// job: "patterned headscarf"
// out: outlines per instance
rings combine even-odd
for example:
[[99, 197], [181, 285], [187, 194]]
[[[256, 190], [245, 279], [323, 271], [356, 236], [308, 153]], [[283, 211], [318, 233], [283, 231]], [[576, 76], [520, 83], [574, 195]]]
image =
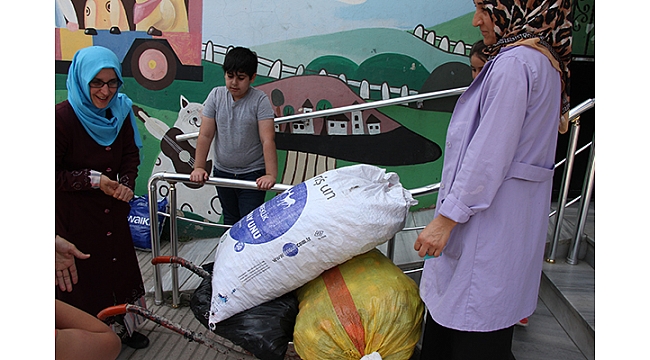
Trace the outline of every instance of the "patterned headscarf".
[[495, 44], [487, 47], [486, 52], [489, 56], [496, 56], [502, 47], [524, 45], [535, 48], [547, 56], [555, 68], [560, 72], [562, 81], [562, 100], [559, 130], [562, 134], [568, 130], [568, 114], [570, 107], [569, 99], [570, 87], [570, 76], [569, 65], [571, 58], [572, 28], [571, 0], [483, 0], [484, 8], [490, 13], [495, 25], [494, 29], [498, 40]]
[[[142, 144], [132, 109], [132, 100], [124, 94], [116, 92], [106, 108], [100, 109], [94, 105], [90, 96], [90, 82], [102, 69], [107, 68], [113, 69], [118, 79], [122, 82], [121, 65], [116, 55], [109, 49], [98, 46], [92, 46], [78, 50], [74, 56], [70, 66], [66, 83], [68, 94], [68, 100], [87, 133], [100, 145], [107, 146], [114, 142], [127, 116], [129, 116], [134, 130], [134, 138], [137, 146], [141, 148]], [[108, 108], [111, 112], [110, 118], [106, 117]]]

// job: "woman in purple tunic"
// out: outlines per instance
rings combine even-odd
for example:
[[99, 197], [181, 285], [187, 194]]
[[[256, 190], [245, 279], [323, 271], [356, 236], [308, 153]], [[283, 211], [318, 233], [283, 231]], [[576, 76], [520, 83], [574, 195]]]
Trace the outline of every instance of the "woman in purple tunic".
[[[118, 304], [127, 303], [144, 305], [144, 287], [127, 220], [130, 209], [128, 201], [132, 198], [139, 161], [139, 149], [141, 143], [131, 108], [133, 102], [125, 95], [117, 92], [122, 83], [121, 66], [114, 52], [102, 47], [94, 46], [79, 50], [73, 58], [67, 79], [68, 99], [55, 106], [55, 168], [56, 174], [55, 199], [56, 235], [64, 238], [91, 257], [75, 262], [79, 281], [68, 289], [57, 288], [55, 297], [94, 316], [104, 308]], [[123, 342], [134, 348], [146, 347], [149, 341], [144, 335], [134, 331], [139, 319], [131, 314], [117, 320], [124, 327], [116, 325], [121, 333]]]
[[532, 314], [536, 308], [548, 221], [557, 135], [567, 129], [569, 104], [567, 94], [569, 78], [568, 65], [571, 53], [571, 27], [570, 2], [561, 0], [530, 1], [520, 0], [474, 0], [476, 10], [472, 24], [480, 28], [489, 58], [483, 69], [456, 104], [448, 130], [441, 184], [434, 218], [419, 235], [414, 245], [420, 256], [426, 256], [420, 287], [421, 296], [428, 309], [421, 359], [510, 359], [513, 326], [517, 321]]

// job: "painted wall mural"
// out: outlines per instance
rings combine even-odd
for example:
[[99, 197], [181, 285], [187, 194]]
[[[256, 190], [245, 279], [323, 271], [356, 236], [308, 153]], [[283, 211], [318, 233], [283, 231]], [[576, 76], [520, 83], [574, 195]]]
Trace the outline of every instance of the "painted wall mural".
[[[195, 140], [178, 141], [176, 135], [195, 133], [200, 128], [202, 103], [213, 86], [225, 85], [221, 65], [226, 52], [233, 46], [248, 46], [258, 54], [260, 64], [254, 86], [266, 92], [278, 117], [421, 93], [467, 86], [471, 81], [468, 54], [472, 44], [481, 38], [480, 32], [471, 26], [474, 7], [472, 0], [411, 0], [407, 2], [388, 0], [331, 0], [325, 1], [285, 0], [215, 1], [189, 0], [56, 0], [55, 40], [56, 102], [66, 99], [65, 79], [72, 56], [80, 48], [98, 44], [112, 49], [122, 62], [125, 81], [122, 91], [132, 98], [144, 146], [136, 194], [146, 194], [149, 175], [160, 171], [190, 173], [193, 163]], [[405, 188], [415, 188], [439, 181], [447, 127], [456, 97], [347, 113], [275, 126], [279, 163], [279, 183], [295, 184], [329, 169], [357, 163], [373, 164], [398, 173]], [[210, 221], [218, 222], [222, 213], [215, 188], [179, 185], [179, 209]], [[435, 195], [420, 198], [417, 208], [431, 206], [435, 201]], [[160, 186], [160, 195], [166, 196], [169, 187]]]

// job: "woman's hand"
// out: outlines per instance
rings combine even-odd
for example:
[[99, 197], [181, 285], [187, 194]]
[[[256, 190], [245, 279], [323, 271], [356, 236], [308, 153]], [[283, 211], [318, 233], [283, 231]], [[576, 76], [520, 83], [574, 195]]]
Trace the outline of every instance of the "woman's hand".
[[418, 236], [415, 242], [414, 247], [420, 257], [424, 257], [426, 255], [437, 257], [441, 255], [443, 249], [447, 243], [451, 232], [457, 223], [450, 219], [441, 215], [438, 215], [426, 226]]
[[122, 184], [118, 184], [118, 186], [115, 190], [113, 196], [115, 198], [122, 201], [127, 202], [128, 202], [133, 198], [134, 194], [132, 190], [128, 187]]
[[256, 179], [256, 182], [258, 189], [263, 190], [270, 190], [275, 184], [276, 183], [275, 179], [276, 178], [271, 175], [266, 174]]
[[111, 196], [117, 199], [122, 201], [129, 202], [133, 198], [134, 194], [132, 190], [126, 186], [115, 181], [102, 174], [100, 180], [100, 188], [106, 195]]
[[105, 175], [102, 174], [100, 178], [100, 182], [99, 187], [105, 194], [109, 196], [113, 196], [116, 190], [120, 184], [116, 181], [112, 180]]
[[61, 291], [72, 292], [72, 285], [78, 283], [78, 276], [75, 264], [75, 257], [81, 259], [86, 259], [90, 257], [90, 254], [85, 254], [78, 250], [75, 245], [69, 242], [56, 234], [55, 239], [55, 262], [56, 284]]

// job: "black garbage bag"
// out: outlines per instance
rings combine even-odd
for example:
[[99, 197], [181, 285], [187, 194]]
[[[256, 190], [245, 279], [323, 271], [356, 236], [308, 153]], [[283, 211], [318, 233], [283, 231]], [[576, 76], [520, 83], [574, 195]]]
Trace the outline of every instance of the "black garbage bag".
[[[298, 301], [294, 293], [292, 292], [235, 315], [218, 323], [214, 333], [229, 340], [263, 360], [280, 360], [284, 359], [289, 343], [293, 338], [293, 332], [298, 311]], [[190, 307], [196, 317], [205, 327], [209, 329], [208, 321], [212, 294], [212, 286], [211, 279], [204, 279], [192, 295], [190, 302]], [[202, 266], [207, 272], [212, 273], [214, 263], [207, 263]]]

